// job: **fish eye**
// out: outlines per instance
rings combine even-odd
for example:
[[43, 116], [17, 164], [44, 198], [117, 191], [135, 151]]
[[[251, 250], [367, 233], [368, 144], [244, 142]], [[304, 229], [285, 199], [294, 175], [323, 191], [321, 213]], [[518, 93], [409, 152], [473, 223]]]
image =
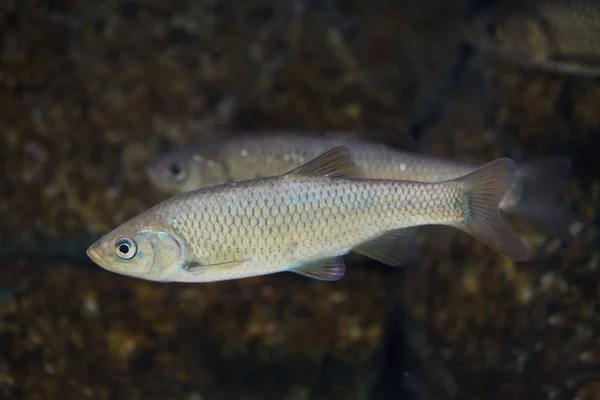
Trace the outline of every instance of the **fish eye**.
[[186, 171], [184, 167], [179, 163], [178, 162], [174, 162], [170, 164], [169, 169], [170, 174], [172, 175], [174, 179], [178, 181], [182, 181], [186, 176]]
[[121, 258], [127, 260], [132, 258], [136, 255], [137, 251], [137, 247], [136, 243], [132, 240], [125, 237], [123, 237], [118, 239], [115, 243], [115, 247], [117, 255]]

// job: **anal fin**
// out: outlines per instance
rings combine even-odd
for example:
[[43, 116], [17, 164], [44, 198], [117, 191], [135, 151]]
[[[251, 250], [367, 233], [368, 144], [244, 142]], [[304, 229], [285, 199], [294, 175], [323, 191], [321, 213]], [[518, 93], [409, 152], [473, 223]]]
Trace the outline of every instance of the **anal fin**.
[[345, 273], [345, 265], [341, 256], [323, 259], [301, 265], [289, 270], [292, 272], [314, 279], [325, 281], [335, 281], [341, 279]]
[[415, 238], [418, 227], [411, 227], [389, 231], [352, 249], [352, 251], [386, 264], [386, 265], [397, 266], [415, 261], [418, 257]]

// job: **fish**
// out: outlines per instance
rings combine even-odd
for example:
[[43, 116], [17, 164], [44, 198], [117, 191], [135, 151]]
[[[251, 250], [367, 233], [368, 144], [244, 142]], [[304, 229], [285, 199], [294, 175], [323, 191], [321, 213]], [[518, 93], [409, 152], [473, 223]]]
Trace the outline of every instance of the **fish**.
[[[437, 182], [454, 179], [476, 170], [481, 164], [456, 161], [416, 152], [405, 152], [378, 142], [361, 141], [342, 132], [334, 132], [324, 136], [293, 132], [240, 134], [224, 139], [189, 145], [158, 156], [148, 164], [146, 170], [149, 181], [155, 188], [171, 195], [220, 184], [278, 175], [297, 167], [336, 146], [343, 146], [349, 149], [355, 162], [360, 168], [364, 178]], [[546, 157], [518, 163], [515, 178], [500, 204], [501, 211], [522, 218], [552, 236], [568, 244], [574, 241], [569, 229], [570, 215], [562, 203], [562, 196], [567, 184], [571, 167], [569, 157]]]
[[477, 170], [458, 179], [435, 183], [364, 179], [349, 150], [341, 145], [282, 175], [265, 178], [229, 183], [186, 192], [167, 199], [119, 226], [89, 247], [87, 253], [89, 258], [104, 269], [132, 277], [161, 282], [205, 282], [229, 280], [288, 271], [323, 281], [336, 281], [345, 274], [345, 265], [342, 257], [352, 251], [389, 265], [401, 265], [403, 255], [398, 245], [416, 226], [434, 224], [451, 226], [468, 233], [491, 248], [512, 259], [522, 261], [529, 257], [529, 251], [502, 218], [498, 206], [515, 170], [515, 162], [507, 158], [495, 160]]
[[600, 2], [593, 0], [530, 0], [523, 2], [507, 2], [492, 6], [478, 13], [463, 27], [463, 39], [480, 52], [517, 65], [565, 74], [573, 75], [596, 76], [600, 75]]

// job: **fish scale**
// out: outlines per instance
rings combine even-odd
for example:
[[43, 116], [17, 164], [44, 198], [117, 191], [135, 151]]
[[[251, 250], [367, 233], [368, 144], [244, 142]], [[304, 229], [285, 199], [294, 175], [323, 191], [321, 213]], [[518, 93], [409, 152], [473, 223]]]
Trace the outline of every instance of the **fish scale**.
[[[434, 186], [430, 184], [408, 183], [401, 185], [391, 181], [336, 180], [324, 179], [306, 181], [299, 179], [277, 179], [249, 185], [244, 184], [220, 188], [220, 193], [206, 191], [202, 196], [192, 193], [162, 204], [153, 211], [158, 221], [171, 224], [175, 233], [189, 244], [189, 256], [203, 264], [214, 265], [247, 258], [251, 258], [247, 265], [234, 270], [236, 277], [278, 272], [285, 268], [292, 268], [301, 260], [307, 261], [322, 258], [324, 254], [332, 255], [343, 254], [353, 247], [389, 230], [433, 223], [456, 225], [463, 220], [459, 186], [454, 183]], [[219, 223], [218, 215], [232, 218], [232, 224]], [[224, 279], [231, 270], [218, 275], [214, 279]], [[267, 207], [267, 198], [273, 204]]]

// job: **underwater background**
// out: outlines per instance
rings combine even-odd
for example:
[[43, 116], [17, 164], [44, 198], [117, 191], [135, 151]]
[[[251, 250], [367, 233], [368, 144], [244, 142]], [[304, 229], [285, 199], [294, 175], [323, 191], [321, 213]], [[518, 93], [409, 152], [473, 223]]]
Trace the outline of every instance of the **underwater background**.
[[[468, 15], [487, 4], [463, 0], [279, 1], [187, 0], [1, 0], [0, 11], [0, 399], [283, 399], [600, 399], [600, 282], [597, 208], [600, 200], [600, 85], [597, 79], [532, 70], [486, 58], [463, 43], [459, 30]], [[547, 156], [569, 156], [573, 165], [565, 202], [573, 213], [574, 243], [567, 247], [520, 220], [508, 220], [534, 253], [530, 261], [515, 264], [461, 232], [448, 239], [428, 228], [419, 243], [419, 259], [414, 265], [394, 269], [356, 255], [347, 256], [348, 272], [341, 281], [330, 283], [314, 281], [290, 273], [203, 284], [153, 283], [109, 273], [90, 263], [84, 251], [99, 236], [167, 197], [149, 184], [144, 167], [157, 154], [193, 142], [226, 137], [240, 131], [277, 131], [342, 132], [408, 149], [414, 147], [431, 154], [482, 163], [504, 156], [518, 161]]]

